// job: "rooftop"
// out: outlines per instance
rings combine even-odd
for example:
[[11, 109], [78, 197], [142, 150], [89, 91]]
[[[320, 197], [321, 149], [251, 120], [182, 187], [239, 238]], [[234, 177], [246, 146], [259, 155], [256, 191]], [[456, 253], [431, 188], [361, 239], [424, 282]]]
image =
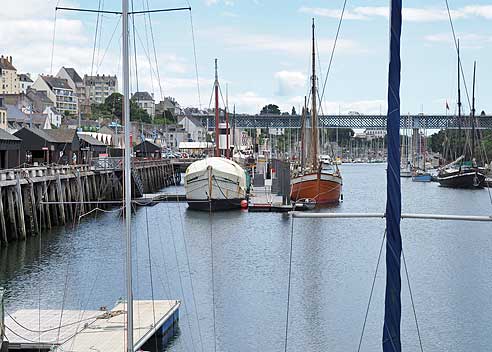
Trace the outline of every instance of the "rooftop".
[[0, 69], [11, 70], [16, 70], [16, 69], [12, 64], [12, 57], [9, 58], [2, 55], [0, 58]]
[[83, 83], [83, 81], [81, 77], [78, 74], [74, 68], [70, 68], [62, 67], [67, 73], [69, 75], [73, 82], [78, 83]]
[[68, 84], [67, 80], [65, 79], [55, 77], [51, 76], [45, 76], [41, 75], [40, 77], [49, 85], [51, 89], [56, 88], [67, 89], [71, 90], [71, 88]]
[[26, 74], [20, 73], [22, 74], [18, 74], [19, 81], [24, 82], [28, 82], [32, 83], [33, 82], [29, 75], [27, 74]]
[[18, 141], [20, 142], [21, 140], [15, 136], [9, 133], [3, 129], [0, 129], [0, 140], [5, 141]]
[[132, 100], [145, 101], [152, 101], [155, 99], [147, 92], [135, 92], [132, 97]]

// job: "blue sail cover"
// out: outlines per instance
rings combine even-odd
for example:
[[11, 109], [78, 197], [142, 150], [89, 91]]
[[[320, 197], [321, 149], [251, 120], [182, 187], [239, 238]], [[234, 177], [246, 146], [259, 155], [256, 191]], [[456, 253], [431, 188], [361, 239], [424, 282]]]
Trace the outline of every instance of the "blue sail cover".
[[388, 103], [387, 126], [388, 152], [387, 183], [386, 226], [387, 233], [386, 254], [386, 263], [387, 277], [385, 299], [385, 310], [382, 345], [384, 352], [401, 352], [400, 332], [401, 312], [401, 280], [400, 271], [402, 243], [400, 230], [401, 208], [400, 161], [400, 77], [401, 70], [400, 51], [400, 44], [402, 20], [402, 0], [391, 0], [390, 31], [390, 54], [388, 88]]

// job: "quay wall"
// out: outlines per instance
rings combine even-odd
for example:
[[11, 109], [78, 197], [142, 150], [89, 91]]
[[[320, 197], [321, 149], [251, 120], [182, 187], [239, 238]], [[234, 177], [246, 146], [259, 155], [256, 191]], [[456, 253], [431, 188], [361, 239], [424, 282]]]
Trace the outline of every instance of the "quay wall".
[[[118, 165], [60, 165], [54, 165], [39, 167], [0, 170], [0, 246], [6, 246], [10, 242], [25, 239], [38, 234], [42, 231], [54, 227], [76, 222], [82, 214], [85, 214], [96, 208], [104, 209], [114, 206], [121, 206], [123, 188], [123, 172], [120, 164]], [[145, 161], [134, 161], [132, 167], [132, 197], [139, 197], [146, 193], [152, 193], [180, 181], [179, 171], [175, 171], [173, 165], [165, 160], [149, 160]]]

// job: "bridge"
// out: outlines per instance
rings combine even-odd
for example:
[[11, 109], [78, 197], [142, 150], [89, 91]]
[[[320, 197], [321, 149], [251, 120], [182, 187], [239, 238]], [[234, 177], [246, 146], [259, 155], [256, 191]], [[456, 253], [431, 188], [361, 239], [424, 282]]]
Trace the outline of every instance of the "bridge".
[[[298, 129], [301, 125], [301, 115], [265, 115], [229, 114], [231, 126], [242, 129], [253, 128], [291, 128]], [[448, 115], [429, 115], [420, 114], [414, 115], [401, 116], [400, 125], [402, 129], [408, 128], [431, 129], [471, 129], [471, 118], [462, 116], [459, 120], [456, 116]], [[386, 115], [321, 115], [319, 118], [319, 127], [324, 128], [381, 129], [386, 129]], [[475, 128], [480, 129], [492, 129], [492, 116], [482, 115], [475, 117]], [[215, 127], [215, 119], [214, 115], [199, 115], [203, 123], [206, 127], [208, 121], [209, 130]]]

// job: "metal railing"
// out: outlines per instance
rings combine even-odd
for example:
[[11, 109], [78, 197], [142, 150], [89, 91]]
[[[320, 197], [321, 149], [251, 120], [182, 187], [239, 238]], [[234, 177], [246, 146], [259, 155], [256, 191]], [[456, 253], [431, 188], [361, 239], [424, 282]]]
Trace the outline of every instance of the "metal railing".
[[29, 177], [31, 178], [38, 177], [52, 176], [70, 174], [75, 174], [78, 172], [87, 172], [91, 170], [90, 165], [86, 164], [68, 165], [58, 165], [54, 164], [52, 165], [39, 166], [29, 167], [21, 167], [13, 169], [4, 169], [0, 170], [0, 181], [4, 181], [15, 180], [19, 176], [20, 178]]

